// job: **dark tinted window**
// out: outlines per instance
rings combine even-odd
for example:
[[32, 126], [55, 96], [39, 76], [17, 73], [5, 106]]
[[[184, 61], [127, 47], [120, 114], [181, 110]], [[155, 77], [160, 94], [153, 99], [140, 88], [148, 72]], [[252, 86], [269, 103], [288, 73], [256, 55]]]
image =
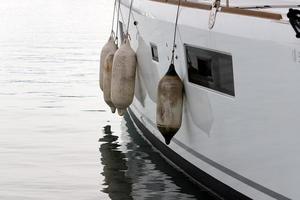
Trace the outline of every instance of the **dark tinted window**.
[[185, 45], [186, 55], [188, 70], [188, 78], [190, 82], [224, 93], [234, 96], [235, 95], [234, 90], [233, 67], [232, 64], [232, 56], [228, 54], [205, 49], [198, 48]]
[[199, 75], [203, 76], [207, 81], [213, 81], [212, 72], [212, 63], [210, 59], [206, 59], [200, 58], [197, 57], [197, 68]]
[[158, 57], [158, 53], [157, 46], [154, 44], [150, 43], [152, 56], [152, 59], [158, 62], [159, 61]]

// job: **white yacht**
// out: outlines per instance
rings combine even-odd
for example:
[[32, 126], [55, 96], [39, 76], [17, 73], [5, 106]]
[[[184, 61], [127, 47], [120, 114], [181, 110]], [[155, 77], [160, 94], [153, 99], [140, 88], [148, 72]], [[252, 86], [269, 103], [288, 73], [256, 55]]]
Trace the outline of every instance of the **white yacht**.
[[175, 21], [179, 0], [134, 0], [130, 10], [131, 0], [121, 0], [119, 24], [121, 35], [125, 30], [129, 14], [131, 10], [129, 30], [131, 46], [136, 52], [138, 64], [136, 73], [135, 94], [133, 102], [127, 110], [131, 119], [144, 137], [172, 163], [187, 174], [193, 180], [212, 191], [222, 199], [254, 199], [258, 200], [273, 199], [300, 199], [300, 155], [300, 89], [300, 0], [232, 0], [222, 1], [198, 0], [191, 1], [181, 0], [179, 8], [174, 66], [184, 85], [183, 111], [181, 127], [168, 145], [157, 128], [156, 123], [156, 112], [157, 90], [159, 81], [166, 73], [170, 65]]

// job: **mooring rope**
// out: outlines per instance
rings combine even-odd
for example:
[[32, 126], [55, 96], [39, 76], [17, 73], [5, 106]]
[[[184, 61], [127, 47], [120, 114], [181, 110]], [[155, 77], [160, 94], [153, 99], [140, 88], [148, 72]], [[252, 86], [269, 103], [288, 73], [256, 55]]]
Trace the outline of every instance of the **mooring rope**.
[[173, 44], [172, 55], [171, 60], [171, 64], [174, 64], [174, 56], [176, 45], [176, 36], [177, 32], [178, 20], [179, 12], [180, 4], [180, 0], [178, 0], [177, 12], [176, 17], [175, 26], [174, 33]]
[[118, 0], [115, 0], [114, 3], [113, 15], [112, 24], [111, 30], [111, 34], [114, 35], [114, 30], [113, 32], [114, 27], [115, 17], [116, 5], [116, 1]]
[[128, 18], [127, 27], [126, 34], [128, 37], [129, 29], [130, 21], [131, 17], [129, 16], [131, 16], [133, 1], [135, 0], [131, 0], [131, 4], [130, 5]]
[[118, 45], [118, 36], [119, 22], [120, 7], [120, 4], [121, 0], [118, 1], [117, 17], [117, 22], [116, 35], [115, 40], [117, 47]]

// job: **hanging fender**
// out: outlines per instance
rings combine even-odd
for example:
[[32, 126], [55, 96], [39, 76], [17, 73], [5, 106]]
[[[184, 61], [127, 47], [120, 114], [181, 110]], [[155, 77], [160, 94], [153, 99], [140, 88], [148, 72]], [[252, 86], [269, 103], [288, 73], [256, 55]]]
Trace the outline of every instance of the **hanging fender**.
[[176, 72], [175, 68], [172, 63], [169, 67], [168, 71], [165, 75], [160, 81], [158, 86], [157, 95], [156, 119], [157, 127], [163, 136], [166, 144], [170, 144], [170, 142], [173, 137], [181, 127], [182, 118], [183, 96], [183, 84], [180, 78]]
[[116, 108], [112, 102], [111, 97], [111, 90], [112, 68], [114, 55], [113, 53], [109, 53], [106, 58], [105, 60], [103, 74], [103, 93], [104, 99], [107, 104], [111, 109], [112, 113], [115, 113]]
[[104, 45], [101, 51], [100, 58], [100, 63], [99, 78], [99, 82], [100, 88], [103, 92], [103, 73], [105, 60], [108, 54], [112, 53], [113, 54], [115, 53], [117, 49], [117, 45], [115, 44], [115, 40], [113, 34], [109, 37], [109, 38], [108, 42]]
[[130, 45], [129, 39], [127, 34], [127, 38], [123, 42], [120, 47], [116, 52], [114, 56], [113, 63], [112, 71], [111, 88], [111, 100], [114, 106], [118, 109], [118, 115], [123, 116], [127, 108], [132, 102], [134, 97], [135, 84], [136, 70], [136, 65], [137, 61], [135, 52], [133, 50]]

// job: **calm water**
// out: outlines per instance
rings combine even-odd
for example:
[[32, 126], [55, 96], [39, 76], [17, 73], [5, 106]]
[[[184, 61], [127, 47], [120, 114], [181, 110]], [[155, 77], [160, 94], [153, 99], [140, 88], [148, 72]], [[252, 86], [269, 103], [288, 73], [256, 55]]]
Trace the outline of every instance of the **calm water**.
[[98, 72], [100, 48], [107, 39], [111, 22], [112, 0], [0, 0], [0, 140], [0, 199], [7, 200], [40, 200], [73, 199], [96, 200], [111, 199], [115, 200], [138, 199], [206, 199], [212, 199], [208, 193], [196, 187], [184, 176], [168, 165], [138, 134], [131, 123], [115, 115], [110, 114], [109, 108], [103, 102], [98, 87]]

